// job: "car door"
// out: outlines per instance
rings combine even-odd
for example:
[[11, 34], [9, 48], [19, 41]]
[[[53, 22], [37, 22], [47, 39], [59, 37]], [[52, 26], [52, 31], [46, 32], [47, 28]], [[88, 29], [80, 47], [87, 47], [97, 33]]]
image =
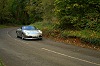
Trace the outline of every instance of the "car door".
[[18, 28], [20, 29], [17, 29], [17, 35], [21, 37], [22, 33], [22, 28]]

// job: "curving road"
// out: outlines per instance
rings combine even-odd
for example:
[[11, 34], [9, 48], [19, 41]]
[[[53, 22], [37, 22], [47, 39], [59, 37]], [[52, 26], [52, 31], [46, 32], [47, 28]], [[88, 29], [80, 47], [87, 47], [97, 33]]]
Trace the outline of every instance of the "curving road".
[[3, 29], [0, 29], [0, 57], [3, 61], [6, 66], [100, 66], [100, 51], [93, 50], [89, 49], [83, 48], [78, 47], [67, 44], [56, 42], [52, 40], [48, 39], [38, 40], [23, 40], [19, 38], [16, 38], [16, 34], [15, 32], [17, 28], [7, 28]]

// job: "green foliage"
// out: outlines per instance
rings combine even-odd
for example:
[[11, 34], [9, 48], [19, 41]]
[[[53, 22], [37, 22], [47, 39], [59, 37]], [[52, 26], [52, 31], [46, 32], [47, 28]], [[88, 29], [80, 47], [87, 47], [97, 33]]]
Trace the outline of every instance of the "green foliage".
[[0, 28], [7, 28], [9, 26], [1, 25], [0, 24]]
[[5, 23], [9, 22], [10, 16], [9, 8], [7, 7], [8, 3], [8, 1], [6, 0], [0, 0], [0, 24], [7, 24]]
[[26, 0], [14, 0], [12, 6], [11, 10], [12, 16], [15, 22], [15, 23], [20, 24], [29, 24], [28, 20], [29, 18], [27, 12], [25, 11], [26, 3], [27, 3]]
[[31, 24], [32, 23], [44, 20], [42, 18], [42, 13], [43, 13], [41, 0], [31, 0], [27, 3], [27, 7], [26, 5], [25, 9], [27, 12], [29, 16], [29, 20]]
[[[78, 29], [83, 29], [87, 28], [92, 29], [94, 30], [96, 27], [96, 31], [99, 31], [100, 27], [98, 24], [100, 23], [100, 17], [99, 19], [100, 15], [100, 0], [55, 0], [55, 13], [59, 19], [60, 21], [60, 26], [62, 26], [66, 24], [66, 28], [70, 23], [70, 26], [76, 27]], [[63, 29], [61, 28], [66, 29], [65, 27], [60, 28]], [[68, 16], [68, 18], [64, 18], [67, 17]], [[98, 29], [97, 27], [98, 25]]]
[[61, 37], [64, 38], [80, 38], [83, 42], [92, 44], [98, 46], [100, 46], [100, 33], [98, 32], [93, 31], [89, 30], [75, 31], [74, 31], [70, 30], [72, 31], [64, 31], [61, 33]]
[[100, 46], [100, 33], [99, 32], [87, 29], [88, 30], [70, 30], [72, 29], [63, 30], [63, 31], [59, 29], [55, 29], [55, 27], [54, 23], [46, 22], [37, 22], [33, 24], [30, 24], [34, 26], [35, 26], [42, 30], [43, 31], [43, 35], [48, 37], [49, 35], [49, 37], [58, 38], [65, 38], [63, 39], [70, 38], [79, 38], [82, 42], [89, 43], [92, 45]]
[[0, 59], [0, 66], [4, 66], [4, 65]]
[[37, 21], [39, 21], [43, 20], [42, 17], [42, 11], [43, 13], [42, 7], [41, 0], [0, 0], [0, 24], [7, 24], [5, 23], [10, 24], [8, 23], [17, 24], [25, 24], [25, 25], [33, 23]]
[[79, 31], [75, 30], [66, 30], [62, 32], [62, 36], [65, 37], [70, 37], [70, 36], [82, 38], [99, 38], [100, 37], [100, 33], [98, 32], [93, 31], [89, 30], [83, 30]]
[[54, 17], [54, 1], [56, 0], [42, 0], [43, 8], [43, 18], [46, 22], [47, 21], [51, 22], [53, 17]]
[[43, 36], [54, 36], [55, 35], [54, 28], [54, 24], [49, 22], [37, 22], [33, 24], [30, 24], [39, 28], [39, 29], [43, 31]]
[[59, 25], [58, 25], [60, 29], [69, 29], [67, 28], [73, 29], [75, 27], [73, 26], [74, 24], [72, 21], [73, 18], [70, 16], [65, 16], [61, 18], [60, 21], [61, 21]]
[[34, 26], [35, 26], [42, 30], [42, 29], [53, 30], [54, 28], [54, 24], [53, 23], [45, 22], [37, 22], [33, 24], [30, 24]]
[[100, 38], [82, 38], [80, 39], [86, 43], [89, 43], [95, 45], [96, 46], [100, 46]]
[[[44, 20], [45, 21], [53, 23], [51, 22], [58, 22], [54, 24], [56, 25], [56, 27], [64, 30], [65, 29], [78, 29], [80, 30], [85, 29], [94, 30], [100, 32], [100, 0], [0, 0], [0, 24], [12, 23], [13, 24], [27, 24], [25, 25], [40, 21]], [[53, 21], [53, 19], [59, 20], [57, 21]]]

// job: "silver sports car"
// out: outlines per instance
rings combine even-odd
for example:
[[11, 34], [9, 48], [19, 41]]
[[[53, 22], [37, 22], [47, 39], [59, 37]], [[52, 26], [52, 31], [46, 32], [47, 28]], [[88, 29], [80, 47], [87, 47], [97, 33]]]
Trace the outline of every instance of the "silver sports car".
[[42, 39], [42, 31], [38, 29], [34, 26], [22, 26], [22, 27], [16, 30], [17, 37], [21, 37], [23, 39]]

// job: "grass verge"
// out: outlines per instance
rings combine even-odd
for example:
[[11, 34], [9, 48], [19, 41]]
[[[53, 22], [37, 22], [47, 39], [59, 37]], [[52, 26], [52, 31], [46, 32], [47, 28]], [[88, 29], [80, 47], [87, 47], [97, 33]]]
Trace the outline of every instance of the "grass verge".
[[4, 65], [0, 59], [0, 66], [4, 66]]
[[54, 28], [55, 24], [46, 22], [36, 22], [38, 23], [30, 24], [37, 27], [43, 31], [43, 36], [48, 37], [46, 38], [51, 38], [61, 42], [64, 42], [69, 44], [73, 44], [78, 46], [91, 48], [95, 49], [100, 50], [100, 33], [95, 31], [87, 30], [80, 30], [80, 31], [68, 29], [63, 31], [58, 29], [56, 29]]
[[0, 25], [0, 28], [7, 28], [9, 26], [4, 25]]
[[23, 25], [15, 25], [11, 24], [13, 25], [9, 24], [11, 25], [7, 24], [9, 25], [0, 25], [0, 29], [5, 28], [15, 27], [19, 27]]

